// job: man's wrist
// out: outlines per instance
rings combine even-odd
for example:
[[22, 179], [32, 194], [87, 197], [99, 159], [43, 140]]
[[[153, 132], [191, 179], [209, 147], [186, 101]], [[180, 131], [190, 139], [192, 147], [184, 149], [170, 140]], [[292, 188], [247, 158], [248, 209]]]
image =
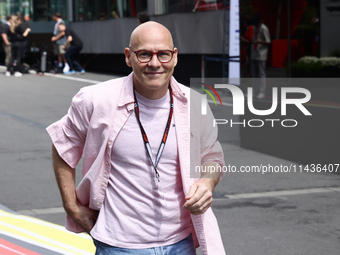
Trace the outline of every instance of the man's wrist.
[[212, 192], [213, 192], [219, 181], [219, 178], [211, 178], [207, 177], [209, 178], [201, 178], [201, 181], [205, 182], [209, 187], [211, 191]]
[[65, 202], [63, 206], [65, 210], [67, 213], [68, 214], [73, 214], [77, 212], [78, 210], [78, 204], [75, 202]]
[[211, 188], [211, 190], [212, 192], [218, 183], [221, 175], [220, 171], [217, 171], [219, 164], [215, 163], [207, 163], [203, 165], [203, 168], [208, 169], [208, 171], [202, 172], [201, 175], [201, 179], [205, 181]]

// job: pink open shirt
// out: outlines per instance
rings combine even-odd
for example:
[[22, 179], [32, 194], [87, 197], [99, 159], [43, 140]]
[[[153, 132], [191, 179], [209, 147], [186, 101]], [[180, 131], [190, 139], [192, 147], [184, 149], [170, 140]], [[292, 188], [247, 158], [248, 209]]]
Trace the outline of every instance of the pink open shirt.
[[[59, 154], [70, 167], [75, 168], [83, 154], [83, 167], [82, 171], [83, 177], [76, 190], [78, 202], [83, 205], [95, 210], [99, 210], [103, 204], [111, 168], [110, 161], [113, 142], [130, 114], [134, 110], [133, 83], [133, 72], [130, 75], [119, 79], [110, 80], [99, 84], [81, 89], [73, 99], [68, 114], [58, 121], [49, 126], [47, 130]], [[222, 146], [217, 141], [217, 128], [213, 128], [213, 116], [209, 108], [207, 115], [201, 115], [200, 104], [200, 95], [181, 84], [171, 77], [170, 83], [174, 96], [174, 115], [178, 145], [179, 158], [184, 194], [188, 194], [190, 187], [198, 179], [190, 178], [190, 169], [194, 169], [197, 164], [201, 165], [212, 162], [224, 165]], [[194, 228], [193, 233], [196, 246], [201, 245], [202, 255], [221, 255], [225, 253], [217, 221], [210, 207], [203, 215], [191, 215]], [[83, 231], [67, 216], [66, 228], [71, 231], [78, 232]], [[190, 113], [192, 118], [190, 123]]]

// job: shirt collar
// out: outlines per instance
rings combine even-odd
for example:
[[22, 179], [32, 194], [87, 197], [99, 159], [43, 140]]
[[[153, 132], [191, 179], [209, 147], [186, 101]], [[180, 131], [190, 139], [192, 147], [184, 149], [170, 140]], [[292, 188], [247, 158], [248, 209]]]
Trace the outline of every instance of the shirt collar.
[[134, 103], [133, 84], [133, 73], [132, 71], [129, 75], [123, 78], [124, 79], [123, 83], [120, 97], [118, 103], [118, 107], [126, 106], [129, 111], [133, 109]]
[[186, 101], [188, 95], [185, 94], [174, 77], [172, 76], [171, 75], [170, 81], [170, 85], [172, 89], [173, 95], [179, 99], [179, 100], [183, 100]]

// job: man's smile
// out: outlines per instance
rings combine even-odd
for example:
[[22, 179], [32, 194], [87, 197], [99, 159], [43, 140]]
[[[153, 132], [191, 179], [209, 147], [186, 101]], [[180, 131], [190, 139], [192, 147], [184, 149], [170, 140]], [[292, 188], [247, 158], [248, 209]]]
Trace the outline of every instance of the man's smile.
[[159, 76], [165, 72], [161, 72], [157, 71], [159, 72], [151, 71], [147, 71], [149, 72], [144, 72], [144, 74], [148, 76], [155, 77]]

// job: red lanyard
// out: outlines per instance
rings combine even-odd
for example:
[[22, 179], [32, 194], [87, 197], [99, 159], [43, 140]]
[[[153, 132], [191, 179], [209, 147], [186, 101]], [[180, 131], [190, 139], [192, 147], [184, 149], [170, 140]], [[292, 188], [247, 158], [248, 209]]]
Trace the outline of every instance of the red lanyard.
[[159, 173], [157, 169], [158, 164], [164, 149], [165, 145], [168, 135], [172, 118], [173, 112], [173, 96], [172, 91], [170, 86], [169, 85], [170, 99], [170, 110], [168, 119], [164, 132], [163, 137], [156, 156], [156, 160], [154, 161], [149, 141], [140, 119], [139, 113], [139, 109], [137, 99], [134, 90], [134, 98], [135, 102], [134, 105], [135, 111], [140, 128], [144, 143], [150, 159], [155, 171], [158, 182], [160, 182], [160, 178]]

